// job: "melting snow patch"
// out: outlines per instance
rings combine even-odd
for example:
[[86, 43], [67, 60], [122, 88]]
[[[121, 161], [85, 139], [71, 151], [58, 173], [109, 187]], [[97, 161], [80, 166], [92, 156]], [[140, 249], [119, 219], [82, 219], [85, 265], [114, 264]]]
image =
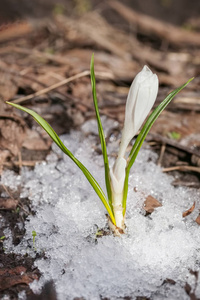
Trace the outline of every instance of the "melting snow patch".
[[[189, 270], [199, 271], [200, 227], [194, 221], [198, 214], [199, 202], [199, 193], [195, 190], [184, 188], [175, 188], [171, 185], [172, 177], [162, 173], [161, 169], [156, 164], [156, 154], [147, 149], [141, 150], [133, 167], [129, 180], [129, 191], [127, 203], [127, 234], [120, 237], [104, 236], [100, 238], [95, 237], [97, 230], [106, 227], [105, 209], [102, 204], [77, 166], [54, 145], [53, 150], [44, 163], [37, 165], [33, 171], [24, 169], [21, 176], [24, 188], [21, 197], [29, 196], [36, 212], [36, 216], [30, 216], [26, 226], [26, 235], [21, 244], [15, 247], [8, 241], [6, 246], [11, 251], [23, 254], [35, 255], [33, 248], [28, 247], [32, 240], [32, 231], [35, 230], [37, 234], [35, 246], [38, 252], [45, 252], [46, 259], [37, 259], [35, 263], [42, 275], [39, 282], [34, 282], [30, 285], [35, 292], [39, 292], [45, 282], [53, 279], [58, 295], [58, 300], [73, 299], [77, 297], [94, 300], [106, 297], [110, 299], [121, 299], [128, 296], [135, 300], [137, 296], [150, 297], [155, 300], [164, 299], [186, 300], [191, 298], [186, 294], [184, 287], [187, 281], [193, 290], [195, 286], [195, 277]], [[90, 121], [84, 125], [82, 132], [74, 132], [62, 137], [65, 144], [90, 171], [104, 189], [104, 173], [102, 157], [95, 153], [96, 143], [94, 121]], [[151, 215], [146, 216], [142, 207], [145, 199], [149, 194], [162, 203], [162, 207], [158, 207]], [[19, 182], [19, 176], [15, 176], [9, 172], [5, 172], [2, 178], [2, 184], [13, 187], [15, 181]], [[191, 215], [183, 219], [181, 213], [191, 207], [196, 200], [196, 208]], [[110, 154], [117, 150], [117, 142], [113, 140], [107, 147]], [[89, 132], [92, 127], [93, 135], [85, 139], [84, 134]], [[195, 293], [200, 298], [200, 283], [198, 283]], [[111, 124], [110, 120], [103, 121]]]

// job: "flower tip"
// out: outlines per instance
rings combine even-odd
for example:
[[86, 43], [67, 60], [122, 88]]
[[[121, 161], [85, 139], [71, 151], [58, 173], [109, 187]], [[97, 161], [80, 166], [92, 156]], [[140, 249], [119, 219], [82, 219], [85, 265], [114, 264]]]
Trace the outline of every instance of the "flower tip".
[[149, 76], [153, 74], [153, 73], [150, 68], [146, 65], [145, 64], [142, 70], [144, 72]]
[[143, 70], [147, 71], [151, 71], [149, 67], [146, 65], [144, 65]]

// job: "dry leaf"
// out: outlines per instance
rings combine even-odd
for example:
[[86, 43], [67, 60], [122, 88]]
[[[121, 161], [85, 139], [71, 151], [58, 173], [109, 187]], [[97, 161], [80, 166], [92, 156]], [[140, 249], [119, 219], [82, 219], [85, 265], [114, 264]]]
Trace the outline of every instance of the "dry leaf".
[[30, 273], [26, 273], [26, 268], [25, 268], [22, 266], [18, 266], [18, 267], [11, 269], [1, 269], [0, 272], [0, 291], [5, 290], [14, 286], [18, 284], [30, 284], [33, 280], [38, 279], [37, 275], [35, 274]]
[[[17, 94], [18, 88], [18, 78], [13, 76], [9, 71], [7, 73], [7, 70], [9, 70], [10, 66], [2, 61], [1, 59], [0, 61], [0, 99], [4, 101], [7, 101], [13, 98]], [[0, 39], [1, 37], [1, 30], [0, 32]]]
[[26, 135], [26, 126], [23, 120], [23, 119], [20, 118], [16, 116], [4, 115], [0, 115], [0, 148], [4, 150], [9, 150], [12, 155], [16, 156], [19, 152]]
[[153, 212], [155, 208], [160, 207], [163, 205], [156, 199], [150, 195], [146, 197], [146, 199], [143, 206], [144, 210], [149, 214]]
[[18, 201], [14, 199], [10, 198], [4, 199], [6, 198], [0, 198], [0, 210], [15, 210], [18, 204]]
[[199, 226], [200, 224], [200, 214], [199, 214], [196, 219], [195, 221]]
[[191, 208], [190, 207], [187, 211], [183, 212], [182, 216], [183, 218], [191, 214], [193, 211], [195, 207], [195, 202], [194, 202]]
[[30, 150], [49, 150], [49, 149], [51, 145], [51, 140], [47, 138], [46, 140], [36, 131], [35, 131], [28, 129], [27, 130], [27, 136], [22, 145], [22, 147], [23, 147]]
[[192, 289], [190, 285], [186, 282], [185, 286], [185, 290], [188, 295], [190, 295], [190, 293]]

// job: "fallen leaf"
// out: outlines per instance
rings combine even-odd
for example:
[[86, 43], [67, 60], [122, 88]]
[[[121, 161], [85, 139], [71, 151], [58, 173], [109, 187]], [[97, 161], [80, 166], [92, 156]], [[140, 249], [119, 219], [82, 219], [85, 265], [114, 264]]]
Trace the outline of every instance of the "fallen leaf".
[[168, 283], [166, 284], [175, 285], [176, 283], [177, 282], [172, 279], [168, 278], [167, 278], [163, 281], [162, 285]]
[[188, 295], [190, 295], [191, 290], [191, 286], [186, 282], [185, 286], [185, 290]]
[[0, 146], [1, 150], [8, 150], [11, 154], [15, 156], [18, 155], [26, 135], [26, 126], [23, 120], [23, 119], [20, 118], [16, 116], [7, 115], [3, 114], [5, 115], [0, 115]]
[[30, 284], [33, 280], [38, 279], [38, 276], [35, 274], [27, 272], [26, 274], [26, 268], [25, 268], [22, 266], [18, 266], [18, 267], [11, 269], [1, 269], [0, 272], [0, 291], [6, 290], [7, 289], [18, 284]]
[[195, 202], [194, 202], [191, 208], [190, 208], [184, 212], [183, 212], [182, 216], [183, 218], [191, 214], [193, 211], [195, 207]]
[[163, 205], [156, 199], [150, 195], [146, 197], [146, 199], [143, 206], [144, 210], [149, 214], [153, 212], [155, 208], [160, 207]]
[[195, 221], [199, 226], [200, 224], [200, 214], [199, 214], [196, 219]]
[[[18, 79], [17, 77], [13, 77], [13, 75], [8, 71], [10, 66], [9, 66], [5, 63], [2, 61], [0, 61], [0, 99], [4, 101], [7, 101], [13, 98], [17, 94], [18, 86], [17, 81], [18, 83]], [[1, 31], [0, 33], [0, 38], [1, 36]]]
[[14, 199], [10, 198], [0, 198], [0, 210], [11, 210], [16, 209], [17, 205], [18, 205], [18, 201]]
[[49, 150], [49, 149], [51, 145], [51, 140], [47, 139], [46, 140], [36, 131], [32, 131], [34, 130], [27, 129], [27, 136], [22, 145], [25, 148], [31, 150]]

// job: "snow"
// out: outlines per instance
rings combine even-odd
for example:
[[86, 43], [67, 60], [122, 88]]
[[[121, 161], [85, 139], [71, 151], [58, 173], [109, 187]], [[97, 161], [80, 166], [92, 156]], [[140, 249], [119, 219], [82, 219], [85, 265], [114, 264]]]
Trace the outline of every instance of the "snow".
[[[26, 223], [26, 235], [20, 244], [16, 248], [12, 244], [12, 240], [9, 233], [4, 244], [8, 251], [36, 256], [32, 243], [32, 231], [35, 230], [37, 234], [35, 242], [35, 246], [38, 252], [45, 252], [45, 258], [36, 259], [35, 263], [42, 275], [39, 282], [35, 281], [30, 285], [34, 292], [39, 292], [46, 281], [53, 279], [59, 300], [72, 299], [76, 297], [81, 297], [94, 300], [106, 297], [110, 299], [121, 299], [128, 296], [135, 300], [137, 296], [150, 297], [154, 300], [165, 299], [187, 300], [191, 298], [186, 294], [184, 287], [186, 282], [192, 286], [192, 292], [195, 288], [195, 277], [189, 270], [199, 271], [200, 227], [195, 221], [198, 214], [199, 204], [199, 192], [194, 189], [171, 186], [173, 178], [163, 173], [160, 167], [156, 165], [157, 155], [146, 146], [141, 150], [133, 167], [130, 177], [126, 219], [127, 233], [119, 237], [109, 235], [97, 238], [96, 234], [98, 230], [106, 227], [107, 221], [104, 207], [100, 200], [75, 164], [59, 150], [57, 146], [53, 145], [53, 150], [45, 162], [37, 165], [33, 171], [23, 168], [21, 176], [16, 176], [9, 171], [4, 172], [0, 183], [13, 188], [22, 183], [24, 187], [20, 197], [29, 197], [36, 215], [29, 217]], [[73, 131], [68, 135], [61, 137], [65, 144], [74, 154], [91, 172], [105, 191], [103, 162], [102, 157], [94, 150], [100, 147], [96, 140], [97, 128], [93, 119], [85, 124], [80, 132]], [[142, 207], [145, 199], [149, 194], [162, 203], [162, 207], [157, 208], [151, 215], [146, 216]], [[112, 135], [108, 146], [109, 158], [112, 166], [119, 142]], [[103, 121], [107, 136], [110, 128], [119, 126], [116, 122], [104, 118]], [[182, 219], [182, 212], [191, 207], [196, 200], [196, 207], [193, 213]], [[200, 298], [200, 283], [198, 282], [195, 294]], [[169, 280], [174, 280], [176, 284], [170, 284]], [[26, 296], [21, 292], [20, 299]]]

